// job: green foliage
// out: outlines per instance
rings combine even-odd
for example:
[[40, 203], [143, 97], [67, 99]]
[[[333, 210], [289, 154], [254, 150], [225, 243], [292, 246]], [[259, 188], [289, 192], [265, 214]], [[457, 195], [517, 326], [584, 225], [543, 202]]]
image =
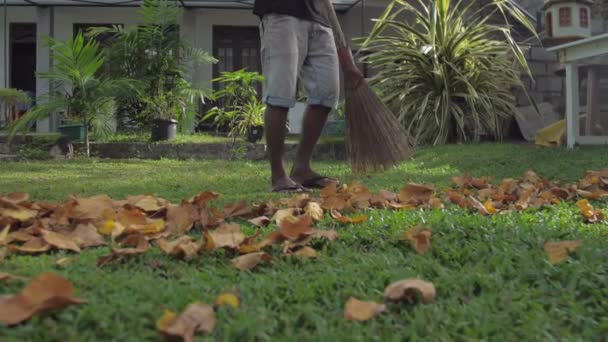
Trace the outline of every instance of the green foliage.
[[249, 72], [244, 69], [231, 72], [222, 72], [221, 76], [211, 81], [218, 83], [219, 89], [213, 93], [212, 99], [219, 102], [221, 106], [217, 106], [209, 110], [203, 118], [203, 120], [213, 118], [215, 123], [220, 126], [224, 125], [228, 127], [233, 137], [245, 135], [249, 127], [263, 125], [263, 120], [264, 112], [266, 107], [259, 99], [256, 87], [264, 80], [263, 76], [256, 72]]
[[0, 105], [5, 106], [5, 108], [11, 107], [20, 104], [29, 104], [30, 100], [25, 92], [17, 89], [9, 88], [0, 88]]
[[[478, 140], [484, 133], [497, 138], [501, 137], [503, 120], [516, 114], [513, 87], [524, 87], [519, 76], [520, 71], [530, 72], [522, 51], [511, 35], [510, 26], [490, 23], [492, 18], [500, 17], [507, 23], [514, 19], [532, 32], [534, 27], [518, 8], [508, 1], [493, 0], [477, 8], [478, 1], [435, 0], [430, 2], [419, 0], [412, 3], [401, 0], [393, 0], [375, 24], [370, 36], [362, 40], [362, 50], [370, 53], [364, 59], [377, 73], [372, 83], [403, 124], [419, 143], [441, 144], [450, 141]], [[407, 22], [400, 19], [408, 16]]]
[[93, 28], [88, 33], [91, 37], [102, 36], [110, 36], [113, 41], [105, 52], [112, 76], [141, 80], [145, 85], [144, 96], [119, 103], [122, 119], [130, 125], [147, 126], [151, 119], [176, 119], [185, 122], [183, 117], [191, 106], [204, 99], [209, 94], [205, 88], [192, 84], [187, 77], [190, 69], [198, 65], [217, 62], [214, 58], [202, 49], [193, 48], [179, 37], [179, 23], [183, 10], [172, 1], [160, 0], [145, 0], [139, 10], [142, 22], [131, 27]]
[[39, 74], [38, 78], [52, 80], [50, 93], [41, 95], [37, 100], [37, 105], [31, 109], [20, 119], [9, 128], [11, 136], [28, 128], [31, 122], [45, 118], [54, 113], [63, 113], [63, 119], [67, 121], [79, 122], [86, 127], [86, 139], [88, 144], [88, 132], [91, 131], [95, 137], [101, 138], [106, 136], [113, 130], [111, 125], [115, 110], [115, 98], [122, 98], [137, 95], [139, 83], [128, 79], [112, 79], [97, 76], [98, 71], [104, 62], [104, 58], [95, 41], [86, 41], [81, 33], [66, 42], [61, 42], [48, 38], [48, 44], [52, 52], [53, 66], [49, 72]]

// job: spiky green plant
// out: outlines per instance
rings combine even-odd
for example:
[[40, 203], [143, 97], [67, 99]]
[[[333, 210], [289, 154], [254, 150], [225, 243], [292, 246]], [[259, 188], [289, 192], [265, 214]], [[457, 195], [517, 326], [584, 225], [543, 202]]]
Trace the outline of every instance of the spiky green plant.
[[362, 50], [369, 54], [362, 59], [376, 72], [371, 82], [383, 99], [418, 143], [440, 144], [455, 140], [477, 140], [484, 133], [500, 139], [503, 120], [516, 114], [513, 87], [524, 87], [519, 77], [522, 70], [530, 75], [529, 67], [520, 48], [513, 38], [509, 21], [517, 22], [534, 33], [534, 29], [528, 18], [508, 1], [492, 0], [481, 6], [475, 1], [434, 0], [429, 2], [421, 0], [412, 1], [394, 0], [388, 6], [374, 26], [369, 36], [359, 40]]

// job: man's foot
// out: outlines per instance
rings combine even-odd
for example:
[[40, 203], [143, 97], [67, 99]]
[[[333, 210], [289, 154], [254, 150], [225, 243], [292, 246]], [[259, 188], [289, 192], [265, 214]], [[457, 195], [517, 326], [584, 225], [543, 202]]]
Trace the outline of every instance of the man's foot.
[[310, 192], [310, 190], [298, 183], [297, 183], [288, 177], [283, 177], [273, 182], [271, 191], [281, 193], [299, 193]]
[[322, 189], [328, 186], [333, 183], [338, 185], [340, 184], [339, 180], [334, 178], [323, 176], [318, 174], [313, 171], [303, 172], [292, 171], [291, 178], [294, 181], [299, 183], [304, 187], [312, 189]]

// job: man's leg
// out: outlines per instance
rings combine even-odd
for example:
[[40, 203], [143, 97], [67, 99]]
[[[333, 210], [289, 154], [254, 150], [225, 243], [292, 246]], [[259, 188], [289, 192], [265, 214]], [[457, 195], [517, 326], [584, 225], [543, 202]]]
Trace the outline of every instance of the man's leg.
[[299, 182], [303, 182], [320, 176], [312, 170], [311, 164], [312, 154], [315, 146], [318, 141], [331, 109], [320, 105], [309, 105], [306, 109], [302, 125], [302, 133], [291, 175], [294, 180]]
[[266, 141], [270, 158], [271, 170], [271, 180], [273, 190], [290, 189], [295, 188], [299, 185], [289, 178], [285, 171], [283, 162], [285, 135], [286, 137], [286, 121], [289, 108], [267, 105], [265, 116], [265, 131]]
[[308, 107], [304, 117], [302, 135], [293, 169], [290, 178], [306, 187], [319, 188], [325, 187], [331, 182], [337, 182], [337, 180], [321, 176], [312, 170], [311, 163], [312, 153], [327, 120], [331, 108], [335, 107], [339, 94], [339, 67], [337, 54], [333, 36], [331, 29], [316, 23], [312, 23], [313, 33], [309, 39], [309, 49], [301, 71], [301, 80], [308, 96]]

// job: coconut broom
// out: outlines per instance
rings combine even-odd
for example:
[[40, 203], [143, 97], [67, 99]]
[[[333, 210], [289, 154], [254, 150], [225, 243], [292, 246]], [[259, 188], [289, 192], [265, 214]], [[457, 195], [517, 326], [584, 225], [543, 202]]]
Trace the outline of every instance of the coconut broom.
[[320, 0], [324, 5], [326, 16], [332, 26], [339, 58], [344, 76], [345, 92], [346, 150], [347, 158], [354, 172], [383, 170], [396, 165], [410, 157], [412, 149], [408, 136], [393, 114], [381, 101], [371, 88], [356, 66], [355, 62], [340, 25], [334, 8], [330, 0]]

